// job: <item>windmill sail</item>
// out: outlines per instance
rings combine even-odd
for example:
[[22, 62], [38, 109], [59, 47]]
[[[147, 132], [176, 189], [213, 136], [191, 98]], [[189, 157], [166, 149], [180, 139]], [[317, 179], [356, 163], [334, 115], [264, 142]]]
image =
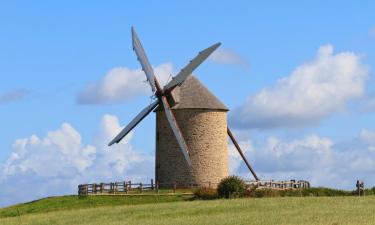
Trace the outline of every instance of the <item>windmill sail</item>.
[[189, 166], [191, 166], [191, 161], [190, 159], [187, 145], [182, 135], [181, 131], [171, 110], [168, 102], [165, 96], [161, 96], [161, 100], [163, 104], [163, 107], [165, 111], [166, 116], [174, 135], [175, 136], [180, 148]]
[[186, 66], [174, 77], [172, 81], [171, 81], [164, 87], [164, 91], [171, 90], [178, 85], [181, 85], [192, 72], [218, 48], [221, 44], [220, 42], [219, 42], [204, 50], [200, 52], [199, 53], [194, 59], [190, 61], [190, 63]]
[[155, 81], [155, 77], [153, 69], [149, 62], [145, 52], [142, 46], [134, 27], [131, 28], [132, 34], [132, 38], [133, 48], [141, 65], [142, 65], [142, 68], [146, 75], [152, 90], [154, 93], [156, 90]]
[[119, 143], [135, 126], [140, 122], [159, 104], [159, 100], [157, 100], [142, 110], [126, 127], [107, 145], [109, 146], [113, 145], [115, 143]]

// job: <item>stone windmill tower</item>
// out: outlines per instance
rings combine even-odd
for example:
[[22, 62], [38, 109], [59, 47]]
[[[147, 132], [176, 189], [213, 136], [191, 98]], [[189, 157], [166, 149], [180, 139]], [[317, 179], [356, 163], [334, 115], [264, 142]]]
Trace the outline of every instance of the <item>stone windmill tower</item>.
[[245, 157], [227, 125], [226, 114], [228, 110], [212, 93], [191, 74], [207, 57], [221, 45], [218, 43], [202, 51], [167, 84], [161, 87], [150, 64], [134, 28], [132, 29], [133, 48], [141, 64], [156, 100], [144, 109], [110, 142], [109, 146], [120, 141], [145, 117], [156, 108], [156, 164], [155, 172], [156, 180], [161, 184], [178, 183], [179, 186], [186, 186], [192, 184], [203, 186], [210, 182], [215, 184], [228, 175], [227, 133], [256, 180], [259, 180]]
[[164, 110], [156, 109], [156, 158], [155, 179], [161, 183], [169, 183], [188, 184], [190, 183], [203, 185], [215, 184], [228, 175], [227, 129], [227, 107], [216, 98], [199, 80], [190, 75], [181, 86], [174, 89], [171, 93], [175, 101], [171, 107], [183, 136], [189, 149], [190, 157], [192, 163], [191, 167], [187, 164], [165, 116]]

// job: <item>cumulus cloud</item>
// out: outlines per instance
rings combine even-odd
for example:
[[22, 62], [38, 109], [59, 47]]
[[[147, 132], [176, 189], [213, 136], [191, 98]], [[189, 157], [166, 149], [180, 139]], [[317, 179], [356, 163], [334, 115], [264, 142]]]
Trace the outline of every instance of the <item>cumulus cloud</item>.
[[242, 66], [249, 67], [249, 63], [245, 58], [234, 51], [230, 49], [219, 49], [212, 53], [212, 55], [208, 58], [212, 61], [219, 64], [225, 64], [238, 65]]
[[[332, 155], [332, 148], [333, 144], [331, 140], [327, 138], [322, 138], [316, 135], [311, 135], [302, 139], [298, 139], [290, 141], [283, 141], [275, 137], [269, 137], [264, 143], [254, 146], [250, 140], [240, 142], [245, 154], [258, 174], [258, 176], [261, 175], [262, 179], [268, 179], [275, 178], [273, 173], [278, 172], [278, 179], [295, 179], [300, 177], [296, 177], [296, 173], [306, 173], [312, 170], [316, 170], [320, 168], [327, 168], [333, 162]], [[252, 178], [247, 168], [238, 154], [232, 146], [229, 149], [230, 154], [229, 154], [231, 173], [238, 173], [246, 177], [250, 176]]]
[[368, 69], [366, 65], [362, 63], [360, 55], [350, 52], [333, 53], [333, 46], [327, 45], [319, 48], [316, 57], [312, 61], [297, 67], [290, 75], [279, 80], [275, 86], [263, 89], [258, 93], [249, 97], [245, 103], [233, 111], [230, 120], [239, 128], [264, 128], [287, 127], [306, 126], [317, 123], [322, 119], [336, 112], [345, 110], [348, 101], [363, 96], [365, 91], [365, 83], [368, 77]]
[[[145, 94], [151, 94], [149, 83], [145, 82], [146, 78], [145, 74], [141, 69], [137, 69], [133, 70], [123, 67], [112, 68], [101, 80], [89, 85], [82, 90], [79, 94], [76, 101], [80, 104], [96, 104], [111, 103], [122, 102], [130, 99], [138, 95]], [[166, 63], [158, 66], [154, 68], [155, 74], [162, 85], [166, 83], [173, 73], [173, 67], [171, 63]]]
[[[229, 141], [228, 152], [229, 173], [229, 174], [234, 175], [238, 174], [239, 173], [250, 179], [254, 179], [252, 175], [250, 175], [247, 166], [246, 169], [243, 160], [235, 146], [230, 142]], [[253, 144], [251, 140], [244, 140], [237, 143], [240, 145], [241, 149], [244, 153], [244, 154], [248, 156], [247, 159], [251, 166], [254, 162], [253, 156], [255, 152], [255, 150]]]
[[92, 144], [84, 144], [80, 134], [71, 124], [65, 123], [58, 129], [47, 133], [45, 137], [40, 137], [33, 135], [27, 138], [17, 139], [12, 146], [12, 152], [6, 161], [0, 166], [0, 184], [3, 190], [0, 192], [1, 206], [48, 196], [77, 193], [77, 184], [89, 182], [111, 181], [128, 179], [142, 181], [152, 177], [153, 166], [153, 156], [142, 154], [135, 150], [130, 143], [132, 135], [127, 136], [121, 143], [114, 146], [109, 149], [107, 146], [108, 141], [121, 130], [117, 117], [110, 115], [105, 115], [102, 119], [101, 123], [96, 133]]
[[7, 103], [19, 100], [23, 98], [27, 94], [27, 90], [23, 89], [14, 89], [0, 95], [0, 104], [5, 103]]
[[[269, 137], [264, 141], [249, 145], [243, 145], [244, 149], [248, 148], [246, 154], [251, 163], [258, 175], [262, 179], [286, 180], [293, 179], [302, 179], [310, 181], [315, 186], [324, 186], [336, 188], [353, 189], [356, 179], [363, 179], [368, 187], [375, 186], [375, 132], [364, 129], [359, 133], [358, 137], [346, 142], [339, 142], [335, 143], [329, 138], [316, 135], [311, 135], [298, 139], [285, 141], [275, 137]], [[234, 156], [238, 159], [231, 161], [230, 168], [232, 173], [252, 178], [244, 163], [241, 160], [239, 156]], [[251, 143], [251, 140], [243, 140], [243, 143]]]

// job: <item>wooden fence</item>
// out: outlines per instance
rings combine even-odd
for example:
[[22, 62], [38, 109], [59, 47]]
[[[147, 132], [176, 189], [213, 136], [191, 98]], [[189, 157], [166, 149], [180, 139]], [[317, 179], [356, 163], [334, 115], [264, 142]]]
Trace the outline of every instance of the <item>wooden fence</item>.
[[270, 189], [299, 189], [308, 188], [310, 187], [310, 183], [308, 181], [300, 180], [296, 181], [294, 180], [284, 181], [264, 180], [262, 181], [246, 181], [247, 184], [251, 186], [254, 186], [261, 189], [269, 188]]
[[215, 184], [208, 182], [204, 182], [200, 184], [196, 184], [190, 183], [191, 184], [168, 183], [164, 183], [154, 182], [152, 178], [150, 183], [134, 183], [130, 181], [119, 182], [103, 183], [82, 184], [78, 186], [78, 195], [102, 195], [115, 194], [119, 195], [150, 194], [175, 194], [177, 190], [179, 194], [187, 192], [191, 192], [190, 190], [201, 186], [214, 187]]
[[[203, 182], [198, 184], [188, 183], [190, 184], [167, 183], [163, 183], [155, 182], [155, 184], [151, 178], [151, 183], [133, 183], [130, 181], [119, 182], [103, 183], [82, 184], [78, 186], [78, 193], [80, 196], [91, 195], [133, 195], [140, 194], [144, 195], [149, 194], [160, 194], [191, 193], [191, 189], [199, 187], [215, 188], [219, 183]], [[258, 188], [285, 189], [292, 189], [309, 188], [310, 186], [309, 182], [301, 180], [297, 181], [293, 180], [289, 181], [278, 181], [268, 180], [266, 181], [245, 181], [246, 184], [253, 187]]]

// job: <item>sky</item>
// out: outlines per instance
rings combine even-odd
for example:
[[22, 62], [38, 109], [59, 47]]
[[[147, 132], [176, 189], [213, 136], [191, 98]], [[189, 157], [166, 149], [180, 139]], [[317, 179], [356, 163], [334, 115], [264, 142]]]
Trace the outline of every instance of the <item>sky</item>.
[[[108, 182], [127, 179], [146, 182], [154, 175], [155, 127], [155, 116], [151, 114], [120, 144], [109, 149], [106, 145], [137, 113], [151, 102], [153, 95], [132, 49], [130, 27], [135, 27], [157, 76], [164, 84], [200, 51], [219, 41], [222, 46], [194, 72], [195, 76], [211, 90], [229, 109], [228, 122], [260, 178], [277, 180], [298, 179], [309, 180], [313, 186], [324, 186], [345, 189], [354, 189], [356, 179], [363, 179], [367, 187], [375, 186], [375, 85], [373, 71], [375, 67], [375, 2], [362, 0], [360, 4], [349, 1], [313, 1], [307, 2], [285, 1], [264, 1], [260, 2], [240, 1], [131, 1], [50, 2], [44, 1], [1, 1], [0, 6], [0, 181], [0, 207], [48, 196], [76, 193], [78, 183], [95, 182]], [[230, 172], [248, 179], [252, 178], [232, 146], [228, 141]]]

